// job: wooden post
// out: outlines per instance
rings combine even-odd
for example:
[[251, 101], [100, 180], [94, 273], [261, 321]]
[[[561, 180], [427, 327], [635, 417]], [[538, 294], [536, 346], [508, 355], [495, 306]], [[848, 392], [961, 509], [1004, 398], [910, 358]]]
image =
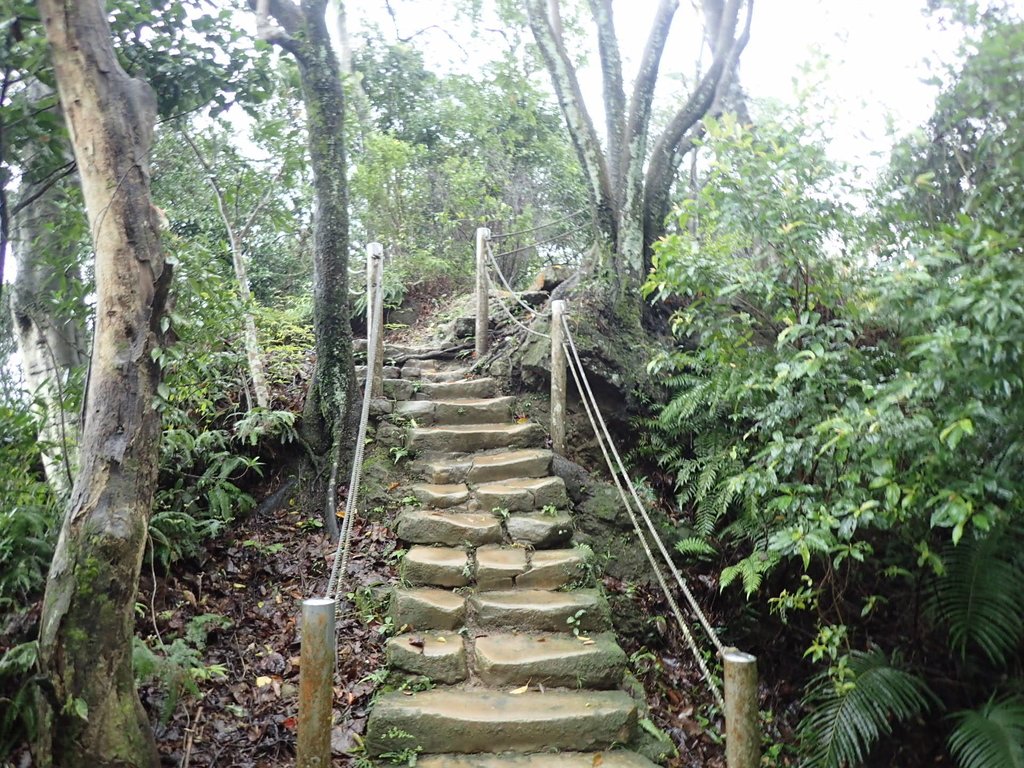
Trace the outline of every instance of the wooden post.
[[[376, 292], [383, 269], [383, 247], [380, 243], [372, 242], [367, 245], [367, 323], [368, 345], [374, 341], [368, 337], [375, 321], [379, 332], [376, 339], [376, 356], [373, 371], [368, 370], [367, 375], [372, 375], [371, 397], [378, 398], [383, 397], [383, 359], [384, 353], [383, 330], [383, 303], [382, 300], [376, 318], [372, 316], [377, 299]], [[369, 345], [367, 349], [369, 356]]]
[[327, 598], [303, 600], [298, 723], [296, 768], [328, 768], [331, 764], [331, 727], [333, 703], [333, 677], [336, 664], [335, 625], [335, 601]]
[[566, 302], [562, 300], [551, 301], [551, 368], [550, 391], [550, 431], [553, 453], [564, 457], [566, 452], [566, 425], [565, 421], [567, 385], [566, 376], [567, 371], [565, 350], [563, 345], [564, 331], [562, 323]]
[[489, 322], [489, 287], [486, 246], [491, 234], [488, 228], [481, 227], [476, 230], [476, 302], [475, 352], [478, 359], [485, 355], [489, 346], [488, 330]]
[[728, 647], [723, 654], [726, 740], [726, 768], [757, 768], [760, 764], [760, 737], [758, 716], [757, 675], [756, 657]]

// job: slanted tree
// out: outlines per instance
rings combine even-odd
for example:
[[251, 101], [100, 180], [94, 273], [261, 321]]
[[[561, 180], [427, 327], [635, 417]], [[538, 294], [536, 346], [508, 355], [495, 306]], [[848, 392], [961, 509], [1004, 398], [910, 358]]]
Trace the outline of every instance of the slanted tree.
[[665, 233], [665, 220], [670, 210], [672, 188], [681, 165], [699, 135], [701, 118], [723, 105], [733, 83], [737, 61], [749, 38], [753, 0], [702, 0], [706, 29], [705, 38], [713, 56], [710, 64], [657, 137], [651, 135], [652, 107], [663, 53], [679, 4], [678, 0], [659, 0], [629, 99], [624, 88], [622, 60], [614, 23], [612, 0], [588, 0], [597, 35], [602, 79], [606, 137], [603, 144], [583, 98], [578, 75], [564, 37], [558, 0], [527, 0], [526, 6], [529, 23], [553, 85], [587, 183], [589, 203], [598, 237], [590, 275], [610, 278], [612, 301], [625, 294], [636, 298], [636, 315], [639, 311], [640, 286], [647, 268], [652, 243]]
[[131, 667], [135, 599], [157, 474], [159, 417], [153, 406], [160, 371], [155, 358], [163, 338], [162, 328], [171, 273], [161, 250], [158, 216], [150, 201], [148, 160], [156, 114], [156, 96], [148, 84], [128, 76], [117, 61], [102, 0], [40, 0], [38, 6], [48, 40], [60, 99], [70, 131], [95, 252], [96, 321], [79, 456], [79, 468], [48, 579], [40, 626], [40, 666], [50, 686], [35, 751], [38, 765], [157, 766], [158, 760], [149, 724], [138, 697]]
[[344, 122], [345, 102], [337, 59], [333, 51], [326, 23], [327, 0], [250, 0], [257, 12], [260, 37], [290, 53], [298, 65], [307, 120], [308, 147], [313, 175], [315, 202], [313, 260], [313, 286], [316, 363], [303, 414], [303, 434], [325, 472], [316, 472], [310, 498], [326, 498], [324, 517], [327, 528], [334, 539], [338, 534], [335, 485], [349, 461], [357, 408], [353, 407], [355, 387], [348, 291], [348, 259], [349, 233]]

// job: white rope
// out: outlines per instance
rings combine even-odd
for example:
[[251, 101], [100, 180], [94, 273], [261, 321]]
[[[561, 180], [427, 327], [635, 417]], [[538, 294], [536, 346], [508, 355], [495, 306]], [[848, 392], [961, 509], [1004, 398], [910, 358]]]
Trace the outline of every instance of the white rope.
[[383, 269], [378, 269], [370, 325], [367, 336], [367, 365], [361, 413], [354, 453], [345, 513], [325, 597], [334, 600], [337, 606], [343, 593], [341, 583], [347, 570], [351, 546], [351, 540], [362, 472], [369, 415], [370, 402], [372, 398], [373, 374], [376, 365], [377, 349], [377, 340], [382, 331], [381, 324], [383, 293], [382, 289]]
[[508, 293], [512, 295], [520, 306], [525, 309], [534, 316], [547, 316], [551, 312], [542, 314], [527, 303], [513, 290], [500, 267], [492, 251], [489, 239], [486, 239], [485, 246], [490, 262], [497, 274], [501, 283], [505, 288]]
[[724, 710], [724, 701], [720, 690], [700, 652], [695, 639], [668, 586], [623, 486], [623, 480], [630, 486], [631, 494], [656, 543], [687, 598], [695, 614], [721, 655], [724, 649], [668, 555], [667, 551], [637, 494], [604, 422], [567, 322], [562, 316], [568, 343], [563, 343], [571, 372], [605, 460], [624, 506], [665, 597], [716, 703]]

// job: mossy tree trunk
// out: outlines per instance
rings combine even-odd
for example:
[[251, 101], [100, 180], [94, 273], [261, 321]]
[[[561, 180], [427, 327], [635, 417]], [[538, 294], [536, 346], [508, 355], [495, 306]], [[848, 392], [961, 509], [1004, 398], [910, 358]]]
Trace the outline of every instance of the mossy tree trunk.
[[83, 418], [77, 476], [47, 582], [40, 627], [40, 665], [50, 684], [37, 746], [37, 764], [64, 766], [157, 766], [158, 761], [151, 730], [136, 691], [131, 662], [135, 599], [157, 474], [159, 416], [152, 406], [159, 377], [158, 358], [170, 271], [161, 251], [158, 217], [150, 202], [148, 160], [156, 109], [155, 94], [146, 83], [131, 78], [121, 69], [112, 47], [102, 0], [41, 0], [38, 4], [51, 50], [60, 99], [71, 134], [95, 251], [96, 315], [93, 350]]
[[[338, 63], [331, 45], [325, 17], [328, 0], [304, 0], [297, 4], [288, 0], [250, 0], [258, 11], [260, 36], [292, 54], [298, 64], [307, 116], [308, 145], [314, 180], [315, 207], [314, 226], [314, 325], [317, 360], [304, 411], [304, 436], [323, 464], [309, 490], [309, 499], [326, 499], [324, 519], [331, 536], [337, 538], [336, 499], [327, 478], [342, 475], [350, 462], [354, 421], [359, 412], [354, 406], [355, 388], [348, 290], [348, 221], [344, 118], [345, 104]], [[277, 22], [276, 28], [268, 23], [271, 17]]]

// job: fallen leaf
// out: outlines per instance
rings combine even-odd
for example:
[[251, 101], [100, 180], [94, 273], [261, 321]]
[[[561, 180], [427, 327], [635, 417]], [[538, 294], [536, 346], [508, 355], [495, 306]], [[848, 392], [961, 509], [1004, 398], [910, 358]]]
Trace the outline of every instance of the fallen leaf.
[[255, 684], [259, 688], [269, 685], [273, 682], [271, 676], [260, 676], [256, 678]]
[[443, 636], [437, 636], [435, 639], [440, 643], [447, 643], [447, 639]]
[[604, 763], [602, 754], [596, 754], [593, 759], [592, 766], [600, 766]]
[[529, 683], [526, 684], [509, 692], [513, 695], [517, 695], [525, 693], [529, 690]]

